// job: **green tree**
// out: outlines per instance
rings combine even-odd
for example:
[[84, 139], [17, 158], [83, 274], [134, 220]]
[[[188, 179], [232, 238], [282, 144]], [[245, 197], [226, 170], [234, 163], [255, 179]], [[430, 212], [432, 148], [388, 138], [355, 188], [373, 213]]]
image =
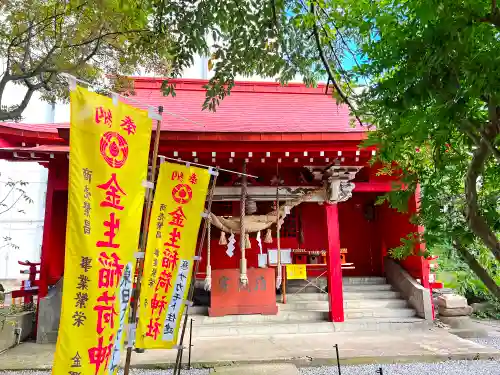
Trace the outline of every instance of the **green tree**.
[[[450, 246], [456, 251], [496, 297], [500, 299], [500, 288], [477, 258], [479, 248], [488, 248], [495, 263], [500, 262], [500, 217], [499, 213], [500, 159], [500, 74], [499, 9], [495, 1], [463, 0], [459, 2], [448, 0], [386, 0], [374, 2], [369, 0], [335, 1], [336, 9], [329, 8], [329, 20], [355, 40], [358, 55], [364, 62], [350, 70], [357, 80], [370, 77], [366, 90], [357, 97], [358, 113], [365, 122], [375, 125], [370, 142], [380, 146], [379, 158], [388, 165], [381, 173], [399, 173], [407, 189], [388, 194], [387, 198], [397, 207], [401, 207], [420, 184], [422, 188], [421, 214], [418, 219], [427, 228], [423, 239], [430, 248], [437, 245]], [[399, 249], [398, 256], [408, 255]]]
[[[161, 2], [155, 8], [155, 24], [160, 25], [159, 30], [170, 34], [179, 29], [181, 37], [176, 39], [172, 57], [172, 77], [181, 76], [183, 69], [192, 63], [193, 56], [197, 54], [210, 57], [209, 64], [214, 74], [206, 86], [207, 92], [203, 108], [215, 111], [221, 100], [230, 93], [236, 75], [249, 76], [256, 75], [277, 79], [281, 84], [300, 77], [308, 85], [313, 85], [319, 80], [328, 80], [335, 88], [335, 96], [349, 105], [355, 113], [355, 109], [348, 99], [352, 91], [341, 62], [347, 56], [353, 57], [346, 38], [332, 36], [337, 32], [326, 20], [326, 9], [322, 9], [321, 15], [315, 16], [315, 10], [308, 1], [298, 0], [273, 0], [269, 1], [247, 0], [208, 0], [196, 2], [181, 0], [174, 2]], [[173, 93], [175, 88], [166, 80], [163, 88], [166, 95]], [[320, 52], [318, 48], [319, 42], [324, 45]], [[329, 65], [325, 65], [322, 61], [328, 61]]]
[[[314, 84], [318, 79], [325, 78], [333, 85], [335, 98], [349, 105], [356, 120], [372, 130], [368, 144], [375, 144], [381, 149], [378, 158], [386, 166], [379, 172], [398, 175], [404, 187], [386, 196], [394, 207], [403, 210], [410, 196], [422, 187], [421, 213], [415, 220], [427, 228], [423, 239], [412, 234], [402, 247], [393, 250], [394, 257], [405, 257], [414, 251], [416, 241], [426, 241], [427, 247], [444, 246], [454, 249], [496, 297], [500, 298], [500, 288], [484, 266], [479, 254], [488, 249], [494, 265], [500, 261], [500, 245], [497, 234], [500, 230], [499, 199], [500, 173], [499, 168], [500, 96], [498, 88], [500, 83], [499, 52], [500, 11], [495, 1], [464, 0], [458, 3], [450, 0], [385, 0], [374, 2], [370, 0], [287, 0], [263, 2], [229, 0], [200, 2], [198, 6], [185, 9], [184, 17], [204, 20], [174, 55], [174, 66], [182, 66], [183, 56], [189, 56], [196, 50], [213, 56], [215, 75], [208, 85], [205, 106], [212, 110], [230, 91], [236, 74], [257, 74], [276, 77], [283, 83], [300, 74], [307, 84]], [[167, 20], [180, 13], [171, 4], [164, 7]], [[215, 45], [210, 46], [203, 36], [214, 32]], [[358, 95], [352, 87], [363, 85], [365, 89]], [[165, 85], [165, 93], [170, 93], [172, 88]]]
[[[0, 77], [0, 121], [19, 119], [34, 93], [39, 91], [44, 99], [51, 101], [67, 97], [67, 85], [60, 73], [69, 73], [89, 81], [102, 83], [106, 75], [118, 76], [137, 73], [139, 68], [162, 75], [167, 75], [169, 71], [169, 52], [171, 48], [170, 39], [167, 34], [155, 32], [154, 26], [151, 20], [153, 10], [151, 2], [136, 0], [117, 0], [95, 1], [71, 0], [8, 0], [0, 2], [0, 55], [3, 65]], [[3, 105], [6, 86], [10, 83], [24, 86], [26, 90], [24, 96], [13, 106]]]

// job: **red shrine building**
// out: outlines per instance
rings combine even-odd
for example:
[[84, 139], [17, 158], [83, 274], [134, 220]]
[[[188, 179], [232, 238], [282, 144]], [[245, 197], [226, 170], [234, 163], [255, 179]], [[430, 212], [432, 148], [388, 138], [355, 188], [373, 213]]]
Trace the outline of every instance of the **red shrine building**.
[[[377, 198], [394, 188], [394, 177], [378, 175], [376, 166], [370, 166], [369, 160], [377, 153], [376, 148], [362, 148], [361, 143], [367, 138], [367, 129], [357, 125], [352, 127], [347, 107], [337, 105], [330, 95], [325, 95], [325, 86], [308, 88], [301, 84], [280, 85], [267, 82], [237, 82], [215, 113], [200, 110], [205, 96], [203, 86], [207, 81], [182, 79], [176, 80], [176, 97], [162, 97], [160, 79], [135, 77], [135, 99], [151, 106], [164, 106], [159, 153], [165, 157], [238, 171], [245, 165], [247, 173], [254, 176], [246, 178], [246, 216], [267, 215], [276, 208], [276, 198], [282, 204], [295, 200], [301, 202], [287, 208], [278, 233], [276, 225], [258, 233], [249, 230], [245, 253], [251, 290], [241, 298], [242, 290], [230, 283], [231, 275], [237, 277], [241, 258], [238, 233], [232, 253], [227, 246], [232, 233], [222, 233], [219, 227], [212, 225], [209, 238], [212, 292], [202, 293], [207, 265], [207, 246], [205, 242], [196, 279], [201, 293], [194, 310], [210, 319], [229, 314], [275, 314], [277, 327], [285, 322], [307, 321], [312, 316], [337, 325], [333, 330], [344, 329], [357, 322], [369, 330], [371, 321], [379, 330], [381, 324], [418, 323], [433, 319], [431, 291], [433, 281], [429, 261], [418, 255], [421, 249], [415, 248], [415, 255], [397, 262], [390, 259], [389, 250], [400, 245], [403, 237], [424, 230], [409, 221], [418, 208], [418, 196], [410, 199], [408, 213], [400, 213], [386, 205], [375, 205]], [[38, 124], [0, 123], [0, 158], [15, 161], [35, 161], [48, 168], [48, 181], [40, 273], [36, 282], [39, 301], [45, 300], [64, 275], [65, 234], [68, 191], [69, 124]], [[243, 178], [238, 175], [220, 171], [211, 212], [225, 222], [240, 216]], [[306, 265], [305, 280], [287, 280], [283, 269], [283, 281], [277, 296], [273, 286], [276, 265], [271, 262], [271, 253], [278, 248], [278, 236], [282, 263]], [[267, 287], [252, 286], [252, 273], [267, 280]], [[271, 290], [271, 299], [260, 294], [262, 289]], [[260, 306], [266, 297], [269, 310]]]

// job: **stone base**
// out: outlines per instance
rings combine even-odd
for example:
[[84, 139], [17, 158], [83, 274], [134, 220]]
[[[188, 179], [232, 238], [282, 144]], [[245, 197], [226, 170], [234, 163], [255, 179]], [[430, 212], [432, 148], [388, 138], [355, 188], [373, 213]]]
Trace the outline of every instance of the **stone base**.
[[438, 305], [445, 308], [450, 309], [459, 308], [463, 308], [468, 306], [467, 301], [465, 298], [459, 295], [451, 294], [445, 294], [447, 295], [442, 295], [438, 297]]
[[40, 299], [38, 308], [37, 343], [43, 344], [56, 343], [57, 339], [60, 317], [61, 312], [63, 280], [62, 278], [53, 289], [51, 289], [46, 297]]
[[7, 316], [2, 325], [0, 321], [0, 352], [1, 352], [14, 346], [28, 338], [33, 333], [34, 325], [34, 312], [24, 312], [17, 314]]
[[446, 308], [442, 306], [439, 306], [438, 311], [440, 316], [449, 317], [469, 316], [473, 313], [473, 308], [469, 306], [458, 308]]

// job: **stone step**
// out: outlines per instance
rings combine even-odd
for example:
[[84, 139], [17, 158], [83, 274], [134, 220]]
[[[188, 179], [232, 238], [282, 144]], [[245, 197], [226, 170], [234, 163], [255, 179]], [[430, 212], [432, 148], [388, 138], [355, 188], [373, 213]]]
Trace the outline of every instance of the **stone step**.
[[[386, 278], [382, 277], [342, 277], [343, 285], [374, 285], [387, 284]], [[325, 276], [320, 278], [308, 278], [308, 280], [287, 280], [287, 286], [304, 286], [309, 282], [313, 282], [319, 286], [323, 286], [327, 285], [327, 280]]]
[[362, 284], [366, 285], [367, 284], [371, 285], [376, 284], [387, 284], [387, 282], [386, 278], [382, 277], [342, 277], [343, 285], [358, 285]]
[[329, 304], [328, 300], [313, 300], [295, 301], [291, 302], [287, 300], [287, 304], [278, 303], [279, 311], [301, 311], [305, 310], [316, 311], [329, 311]]
[[415, 310], [408, 308], [388, 308], [366, 309], [348, 308], [344, 310], [344, 316], [346, 320], [356, 319], [363, 318], [405, 318], [414, 317], [416, 314]]
[[321, 290], [316, 286], [311, 285], [309, 286], [303, 286], [293, 285], [291, 286], [287, 285], [286, 288], [286, 294], [303, 293], [320, 293], [325, 290], [325, 287], [322, 287]]
[[403, 299], [399, 299], [393, 298], [395, 299], [356, 299], [348, 300], [344, 299], [344, 308], [368, 308], [372, 309], [381, 308], [404, 308], [408, 307], [407, 301]]
[[[342, 323], [293, 321], [283, 322], [270, 322], [249, 324], [248, 322], [198, 325], [193, 325], [193, 338], [206, 337], [216, 337], [225, 336], [229, 337], [240, 336], [272, 336], [286, 334], [323, 333], [364, 331], [390, 331], [424, 329], [428, 329], [430, 326], [429, 322], [419, 318], [367, 318], [363, 319], [352, 319]], [[186, 330], [186, 337], [189, 337], [189, 326]]]
[[386, 291], [377, 291], [355, 292], [344, 292], [343, 294], [344, 300], [348, 300], [381, 299], [395, 299], [400, 298], [400, 293], [395, 291], [388, 290]]
[[392, 290], [392, 286], [389, 284], [361, 284], [359, 285], [355, 284], [347, 284], [343, 286], [343, 291], [346, 292], [362, 292], [383, 291], [388, 291]]
[[[351, 308], [354, 309], [367, 309], [390, 308], [405, 308], [409, 306], [406, 301], [402, 299], [368, 299], [364, 300], [344, 300], [344, 308], [347, 309]], [[329, 303], [328, 300], [317, 300], [289, 301], [288, 299], [286, 304], [278, 304], [280, 311], [291, 310], [307, 310], [328, 311], [329, 307]]]
[[328, 310], [324, 311], [314, 311], [304, 310], [302, 311], [286, 310], [284, 311], [279, 311], [277, 315], [263, 315], [259, 314], [239, 315], [230, 315], [219, 317], [211, 317], [203, 315], [192, 315], [195, 325], [226, 324], [242, 323], [242, 324], [278, 322], [299, 321], [317, 322], [326, 321], [328, 318]]
[[[344, 300], [362, 300], [371, 299], [369, 300], [378, 299], [400, 299], [400, 292], [392, 291], [388, 291], [382, 291], [360, 292], [344, 292], [343, 295]], [[287, 301], [293, 302], [297, 301], [301, 301], [314, 300], [324, 301], [328, 300], [328, 294], [324, 293], [300, 293], [294, 294], [287, 295]]]
[[[416, 315], [416, 311], [405, 306], [403, 307], [389, 308], [385, 307], [369, 308], [359, 308], [345, 307], [344, 312], [345, 319], [374, 318], [395, 318], [412, 317]], [[329, 307], [327, 304], [322, 306], [316, 306], [316, 308], [303, 310], [304, 309], [290, 309], [285, 305], [279, 305], [280, 313], [288, 311], [305, 312], [328, 312]], [[327, 315], [323, 315], [323, 319], [327, 319]], [[315, 320], [322, 320], [320, 315], [317, 316], [320, 318]]]
[[[392, 286], [389, 284], [347, 284], [343, 286], [343, 292], [363, 292], [392, 290]], [[286, 294], [301, 293], [320, 293], [326, 289], [322, 288], [317, 285], [311, 285], [307, 286], [303, 285], [286, 285]]]
[[[286, 296], [287, 300], [287, 302], [304, 301], [328, 301], [328, 294], [324, 293], [299, 293], [297, 294], [291, 294]], [[281, 301], [281, 296], [279, 296], [277, 300]]]

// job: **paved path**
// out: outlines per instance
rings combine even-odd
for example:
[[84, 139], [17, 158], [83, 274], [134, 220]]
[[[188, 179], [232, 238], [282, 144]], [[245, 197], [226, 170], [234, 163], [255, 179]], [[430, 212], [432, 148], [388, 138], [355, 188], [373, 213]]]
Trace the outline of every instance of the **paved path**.
[[[442, 329], [434, 329], [426, 331], [402, 332], [342, 332], [330, 334], [283, 335], [263, 337], [200, 339], [193, 341], [192, 362], [199, 367], [213, 367], [221, 364], [271, 362], [287, 362], [299, 365], [326, 365], [334, 363], [335, 353], [334, 345], [338, 343], [342, 362], [346, 364], [409, 362], [423, 362], [453, 359], [481, 359], [500, 358], [500, 351], [453, 335]], [[54, 346], [24, 343], [0, 355], [0, 370], [48, 369], [52, 366]], [[152, 368], [170, 367], [175, 360], [176, 350], [148, 350], [141, 354], [133, 354], [132, 361], [133, 367]], [[187, 350], [183, 358], [187, 361]]]

